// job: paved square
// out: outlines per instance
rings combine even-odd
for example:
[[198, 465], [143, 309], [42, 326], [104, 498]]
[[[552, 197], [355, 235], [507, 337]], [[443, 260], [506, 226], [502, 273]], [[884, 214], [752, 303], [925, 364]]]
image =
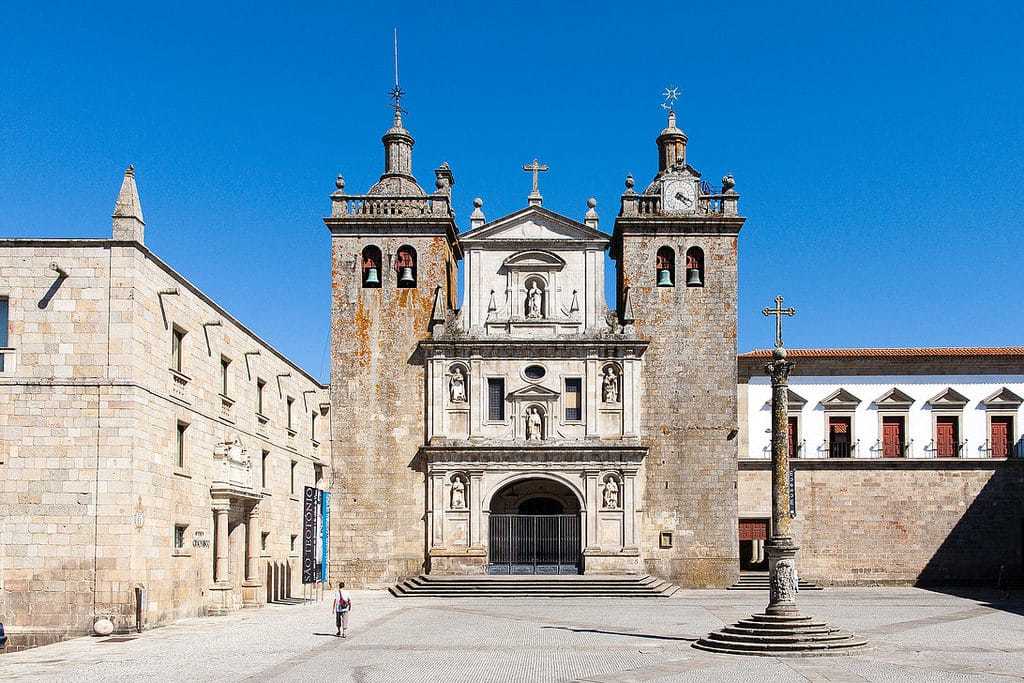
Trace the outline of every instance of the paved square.
[[467, 599], [455, 601], [424, 598], [396, 599], [383, 592], [355, 591], [351, 634], [346, 640], [335, 638], [330, 602], [291, 606], [273, 606], [223, 617], [186, 620], [123, 642], [85, 638], [0, 656], [0, 679], [18, 681], [334, 680], [367, 683], [382, 681], [575, 681], [599, 682], [768, 680], [773, 681], [995, 681], [1024, 679], [1024, 597], [1002, 593], [979, 593], [966, 597], [914, 589], [837, 589], [800, 595], [803, 610], [869, 637], [871, 649], [850, 657], [784, 659], [714, 655], [691, 648], [692, 640], [763, 607], [767, 596], [759, 592], [681, 591], [669, 599]]

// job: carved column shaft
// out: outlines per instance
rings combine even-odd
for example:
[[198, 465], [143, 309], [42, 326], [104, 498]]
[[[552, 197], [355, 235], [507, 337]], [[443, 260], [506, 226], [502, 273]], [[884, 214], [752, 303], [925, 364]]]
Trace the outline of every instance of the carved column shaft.
[[778, 347], [773, 351], [773, 361], [766, 366], [766, 372], [772, 377], [772, 535], [766, 547], [768, 557], [770, 593], [766, 613], [775, 615], [798, 614], [799, 610], [796, 603], [796, 585], [797, 579], [796, 558], [798, 547], [793, 544], [790, 531], [789, 498], [788, 409], [788, 377], [794, 364], [787, 361], [785, 349]]
[[217, 501], [213, 509], [215, 514], [215, 542], [216, 546], [214, 572], [214, 579], [216, 583], [226, 583], [230, 581], [230, 544], [228, 530], [228, 516], [230, 504], [228, 501]]
[[258, 581], [258, 573], [256, 569], [258, 551], [258, 547], [260, 536], [258, 506], [254, 504], [248, 512], [246, 518], [246, 562], [244, 572], [244, 577], [246, 582], [251, 582]]

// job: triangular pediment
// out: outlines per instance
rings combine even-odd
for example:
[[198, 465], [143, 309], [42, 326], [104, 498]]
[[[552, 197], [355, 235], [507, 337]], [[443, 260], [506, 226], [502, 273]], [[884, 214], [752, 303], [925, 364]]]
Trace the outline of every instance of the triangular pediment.
[[1024, 401], [1021, 397], [1007, 388], [1004, 387], [982, 400], [982, 403], [988, 408], [1015, 408], [1020, 406]]
[[912, 405], [915, 399], [898, 388], [894, 387], [875, 399], [875, 404], [880, 407], [908, 407]]
[[610, 236], [600, 231], [539, 206], [530, 206], [476, 228], [460, 236], [460, 241], [539, 242], [552, 241], [609, 242]]
[[964, 396], [950, 387], [948, 387], [928, 401], [929, 405], [936, 407], [950, 406], [961, 407], [965, 406], [969, 400]]
[[533, 384], [529, 384], [509, 394], [508, 398], [514, 400], [549, 400], [559, 398], [559, 393], [541, 385]]
[[840, 388], [825, 398], [820, 401], [820, 405], [826, 408], [851, 408], [860, 404], [861, 400], [846, 389]]
[[[787, 409], [790, 410], [800, 411], [807, 402], [805, 398], [801, 396], [791, 389], [787, 387]], [[765, 409], [770, 411], [772, 402], [770, 398], [765, 404]]]

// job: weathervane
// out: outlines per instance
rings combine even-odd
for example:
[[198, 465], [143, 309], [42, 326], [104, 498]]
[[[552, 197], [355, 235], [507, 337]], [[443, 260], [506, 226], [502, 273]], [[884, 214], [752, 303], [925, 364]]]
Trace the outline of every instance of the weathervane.
[[670, 112], [674, 112], [674, 108], [675, 102], [681, 94], [681, 90], [677, 87], [673, 86], [665, 87], [665, 89], [662, 95], [666, 99], [660, 106]]
[[390, 91], [390, 96], [394, 103], [392, 106], [397, 117], [406, 111], [400, 106], [400, 99], [406, 93], [400, 88], [399, 81], [398, 39], [397, 28], [394, 28], [393, 41], [394, 82], [394, 86]]

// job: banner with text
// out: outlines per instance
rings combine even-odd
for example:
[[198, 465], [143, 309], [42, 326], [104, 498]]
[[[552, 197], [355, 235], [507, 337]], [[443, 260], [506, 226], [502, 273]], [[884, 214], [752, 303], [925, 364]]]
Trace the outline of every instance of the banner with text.
[[306, 486], [304, 490], [303, 504], [302, 553], [302, 584], [316, 583], [319, 578], [316, 568], [316, 556], [318, 548], [317, 537], [317, 517], [319, 498], [318, 489]]

